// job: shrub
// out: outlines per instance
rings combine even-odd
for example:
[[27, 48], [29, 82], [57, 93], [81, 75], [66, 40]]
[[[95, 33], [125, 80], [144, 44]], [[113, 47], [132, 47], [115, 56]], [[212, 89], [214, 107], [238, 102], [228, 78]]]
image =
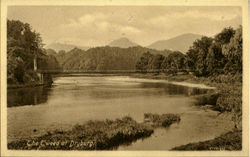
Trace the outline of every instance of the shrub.
[[176, 114], [163, 114], [161, 115], [149, 113], [145, 113], [144, 116], [144, 122], [147, 123], [151, 123], [152, 126], [156, 127], [163, 126], [161, 127], [166, 127], [170, 125], [175, 122], [179, 122], [180, 120], [180, 116]]

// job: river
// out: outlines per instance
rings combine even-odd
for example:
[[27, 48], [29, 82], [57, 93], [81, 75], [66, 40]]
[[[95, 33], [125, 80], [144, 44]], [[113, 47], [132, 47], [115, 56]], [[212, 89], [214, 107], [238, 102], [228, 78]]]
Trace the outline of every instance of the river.
[[81, 75], [72, 76], [54, 77], [54, 82], [51, 87], [42, 87], [15, 89], [8, 89], [7, 94], [7, 123], [8, 141], [11, 141], [25, 138], [38, 136], [56, 129], [61, 130], [67, 130], [72, 128], [76, 124], [82, 124], [89, 120], [100, 120], [121, 118], [128, 115], [137, 121], [142, 123], [144, 113], [156, 113], [160, 114], [167, 113], [177, 113], [181, 115], [181, 120], [178, 124], [174, 124], [167, 128], [157, 128], [151, 137], [138, 140], [131, 144], [118, 147], [118, 150], [168, 150], [179, 145], [211, 139], [232, 129], [233, 125], [226, 116], [220, 115], [218, 112], [206, 109], [193, 105], [195, 101], [194, 95], [207, 93], [211, 88], [204, 86], [195, 86], [188, 84], [172, 83], [165, 80], [140, 79], [127, 76], [105, 76], [93, 75], [89, 76]]

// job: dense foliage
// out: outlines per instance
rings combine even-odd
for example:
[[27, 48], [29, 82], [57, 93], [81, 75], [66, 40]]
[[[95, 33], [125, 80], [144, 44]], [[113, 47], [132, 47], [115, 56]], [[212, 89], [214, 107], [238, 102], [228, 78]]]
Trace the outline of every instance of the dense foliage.
[[169, 72], [173, 74], [177, 73], [179, 71], [190, 71], [194, 72], [196, 76], [209, 76], [219, 74], [229, 74], [242, 73], [242, 26], [235, 30], [231, 27], [225, 28], [213, 38], [208, 37], [204, 36], [200, 39], [196, 40], [185, 55], [180, 52], [174, 52], [165, 57], [166, 56], [156, 55], [151, 54], [148, 52], [143, 54], [136, 64], [136, 69], [142, 71], [158, 70], [159, 71]]
[[186, 69], [185, 60], [185, 55], [178, 51], [175, 51], [166, 56], [165, 56], [158, 54], [154, 55], [148, 52], [147, 53], [143, 53], [142, 56], [136, 64], [136, 69], [140, 71], [162, 71], [166, 72], [175, 73], [179, 71], [184, 70]]
[[[69, 70], [78, 71], [87, 71], [89, 70], [94, 71], [117, 70], [135, 70], [136, 64], [142, 55], [144, 53], [148, 51], [153, 54], [169, 55], [168, 54], [172, 52], [167, 50], [161, 51], [159, 51], [146, 48], [138, 46], [136, 47], [122, 48], [105, 46], [107, 47], [97, 47], [89, 49], [86, 51], [76, 48], [75, 48], [68, 52], [63, 51], [59, 51], [59, 53], [55, 55], [58, 61], [65, 71]], [[157, 60], [154, 65], [157, 66]]]
[[42, 40], [39, 33], [33, 31], [30, 25], [26, 23], [22, 23], [21, 21], [9, 20], [7, 22], [7, 74], [8, 84], [22, 84], [36, 82], [38, 81], [38, 77], [33, 70], [33, 61], [35, 57], [37, 57], [39, 66], [37, 67], [42, 69], [53, 68], [59, 68], [59, 66], [55, 60], [55, 56], [47, 56], [44, 51], [43, 47]]

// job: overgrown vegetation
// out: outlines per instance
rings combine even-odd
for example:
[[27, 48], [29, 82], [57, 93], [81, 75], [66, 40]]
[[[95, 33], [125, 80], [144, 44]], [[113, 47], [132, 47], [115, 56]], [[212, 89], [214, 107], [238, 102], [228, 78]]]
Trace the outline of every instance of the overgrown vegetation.
[[226, 150], [232, 150], [230, 151], [237, 150], [241, 150], [242, 148], [242, 132], [238, 130], [234, 130], [236, 131], [231, 131], [216, 138], [212, 140], [204, 141], [202, 142], [192, 143], [185, 145], [179, 146], [172, 149], [173, 150], [209, 150], [213, 151]]
[[60, 69], [59, 65], [56, 60], [54, 56], [50, 55], [46, 55], [45, 51], [43, 48], [42, 40], [39, 33], [33, 31], [30, 25], [26, 23], [22, 23], [21, 21], [12, 20], [8, 20], [7, 23], [7, 81], [8, 85], [33, 84], [38, 83], [39, 79], [33, 69], [34, 68], [33, 61], [35, 57], [38, 59], [38, 69]]
[[153, 70], [170, 74], [175, 74], [178, 72], [183, 72], [185, 73], [190, 72], [194, 72], [195, 75], [200, 77], [203, 76], [205, 77], [222, 74], [231, 74], [242, 73], [242, 26], [235, 30], [230, 27], [224, 29], [213, 38], [208, 37], [204, 36], [200, 39], [196, 40], [185, 55], [182, 53], [177, 51], [172, 53], [167, 56], [159, 55], [161, 54], [155, 55], [148, 52], [143, 54], [139, 61], [137, 63], [135, 68], [139, 71], [148, 71]]
[[63, 70], [68, 71], [66, 70], [81, 71], [98, 71], [119, 70], [123, 71], [126, 70], [133, 70], [137, 69], [135, 67], [137, 62], [140, 58], [144, 52], [149, 52], [153, 54], [160, 54], [165, 56], [171, 53], [172, 51], [167, 50], [161, 51], [154, 50], [147, 48], [138, 46], [134, 47], [125, 48], [113, 47], [106, 46], [104, 47], [96, 47], [88, 49], [87, 51], [76, 48], [73, 49], [68, 52], [63, 51], [59, 51], [55, 56], [60, 64], [63, 68]]
[[180, 117], [172, 114], [157, 115], [155, 114], [145, 114], [146, 118], [150, 117], [153, 122], [153, 127], [147, 123], [138, 123], [129, 116], [124, 117], [121, 119], [101, 121], [90, 121], [83, 125], [75, 125], [72, 130], [68, 131], [59, 131], [49, 132], [45, 135], [39, 137], [17, 141], [15, 141], [8, 143], [8, 149], [20, 149], [29, 150], [33, 149], [46, 150], [102, 150], [113, 149], [117, 147], [122, 144], [128, 144], [140, 138], [144, 138], [150, 136], [154, 132], [152, 128], [162, 126], [166, 127], [180, 120]]
[[149, 113], [145, 113], [144, 116], [144, 123], [148, 123], [153, 126], [156, 127], [166, 127], [172, 124], [172, 123], [179, 122], [181, 120], [179, 115], [173, 114], [163, 114], [161, 115]]

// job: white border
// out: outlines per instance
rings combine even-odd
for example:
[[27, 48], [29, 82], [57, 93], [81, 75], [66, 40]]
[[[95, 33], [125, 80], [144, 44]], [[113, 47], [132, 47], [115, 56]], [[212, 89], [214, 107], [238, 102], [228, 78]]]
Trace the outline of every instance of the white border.
[[[248, 15], [248, 0], [101, 0], [41, 0], [2, 0], [1, 3], [1, 156], [248, 156], [249, 150], [248, 146], [249, 146], [249, 131], [249, 115], [248, 117], [249, 110], [249, 105], [248, 107], [249, 99], [248, 95], [249, 87], [249, 68], [249, 47], [248, 43], [249, 38]], [[6, 137], [7, 129], [7, 124], [6, 81], [6, 27], [7, 7], [13, 5], [68, 5], [81, 5], [102, 6], [106, 5], [119, 6], [119, 5], [126, 6], [135, 6], [146, 5], [165, 6], [163, 5], [172, 6], [241, 6], [242, 8], [243, 42], [243, 75], [243, 135], [243, 147], [242, 151], [17, 151], [7, 150], [7, 135]]]

